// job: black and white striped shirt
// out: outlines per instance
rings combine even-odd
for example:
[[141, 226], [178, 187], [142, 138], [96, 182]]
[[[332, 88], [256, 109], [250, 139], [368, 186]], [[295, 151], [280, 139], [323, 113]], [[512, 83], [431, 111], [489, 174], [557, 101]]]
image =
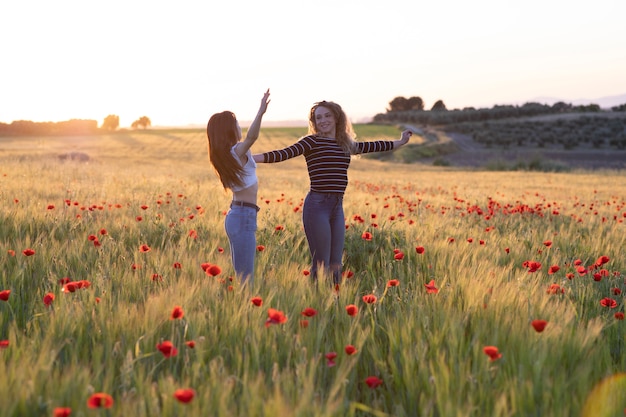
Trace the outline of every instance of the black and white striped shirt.
[[[344, 193], [348, 183], [348, 177], [347, 172], [351, 159], [337, 143], [335, 139], [316, 136], [306, 136], [290, 146], [281, 150], [270, 151], [262, 154], [265, 163], [274, 163], [284, 161], [304, 154], [309, 174], [311, 191], [326, 193]], [[394, 148], [393, 141], [356, 142], [356, 154], [389, 151]]]

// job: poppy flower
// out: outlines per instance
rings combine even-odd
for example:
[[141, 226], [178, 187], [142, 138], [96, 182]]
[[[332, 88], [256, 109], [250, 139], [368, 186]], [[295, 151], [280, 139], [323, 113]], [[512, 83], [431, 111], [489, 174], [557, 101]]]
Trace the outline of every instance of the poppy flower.
[[159, 350], [163, 355], [163, 356], [167, 358], [175, 356], [179, 353], [176, 347], [172, 344], [173, 343], [167, 340], [163, 342], [156, 345], [157, 350]]
[[108, 394], [100, 392], [101, 393], [96, 393], [92, 395], [89, 398], [86, 405], [90, 408], [111, 408], [114, 402], [112, 397]]
[[547, 321], [543, 320], [533, 320], [531, 323], [532, 327], [534, 328], [536, 332], [540, 333], [544, 330], [548, 323]]
[[308, 276], [310, 275], [310, 271], [308, 270], [303, 270], [302, 273], [304, 276]]
[[415, 249], [417, 254], [423, 254], [425, 252], [425, 248], [422, 246], [417, 246]]
[[375, 376], [370, 376], [365, 379], [365, 383], [372, 389], [374, 389], [381, 385], [383, 382], [382, 380]]
[[257, 249], [258, 252], [261, 252], [265, 250], [265, 246], [261, 245], [258, 245], [256, 249]]
[[223, 253], [224, 251], [225, 250], [221, 247], [218, 247], [217, 249], [218, 253]]
[[103, 228], [102, 229], [101, 228], [99, 232], [100, 234], [101, 235], [107, 235], [107, 230]]
[[188, 348], [193, 349], [195, 348], [195, 341], [191, 340], [190, 341], [186, 341], [185, 343]]
[[149, 252], [151, 249], [148, 245], [144, 244], [143, 244], [139, 247], [139, 251], [143, 253]]
[[177, 389], [174, 393], [174, 397], [180, 402], [185, 404], [191, 402], [193, 399], [195, 395], [195, 391], [192, 389]]
[[603, 298], [600, 302], [601, 305], [605, 307], [612, 308], [616, 308], [618, 304], [617, 304], [616, 300], [612, 299], [607, 297], [608, 298]]
[[43, 303], [48, 307], [51, 305], [55, 298], [55, 295], [52, 293], [48, 293], [44, 295], [43, 299]]
[[346, 345], [344, 349], [347, 355], [352, 355], [356, 353], [357, 351], [357, 349], [352, 345]]
[[137, 216], [136, 219], [137, 222], [141, 222], [143, 220], [142, 216]]
[[424, 284], [425, 287], [427, 291], [427, 293], [432, 294], [436, 294], [440, 291], [439, 290], [435, 285], [435, 281], [433, 280], [431, 280], [428, 284]]
[[392, 279], [387, 282], [387, 287], [395, 287], [399, 285], [399, 280], [396, 279]]
[[608, 256], [602, 255], [604, 256], [600, 256], [595, 262], [595, 265], [599, 267], [609, 262], [610, 258]]
[[219, 275], [222, 271], [220, 267], [216, 265], [210, 265], [205, 271], [206, 274], [213, 277]]
[[173, 267], [175, 269], [182, 269], [182, 266], [180, 262], [174, 262]]
[[503, 356], [502, 355], [498, 350], [498, 348], [494, 346], [486, 346], [483, 348], [483, 352], [490, 358], [490, 361], [494, 361], [499, 359]]
[[327, 365], [328, 367], [332, 367], [336, 365], [336, 362], [333, 360], [337, 357], [337, 353], [335, 352], [328, 352], [330, 353], [326, 353], [325, 356], [327, 360]]
[[92, 234], [88, 236], [88, 241], [93, 241], [97, 240], [97, 236]]
[[602, 280], [602, 274], [598, 273], [594, 273], [592, 276], [594, 281], [598, 282]]
[[615, 319], [620, 320], [624, 320], [625, 316], [623, 312], [616, 312], [614, 315]]
[[342, 273], [342, 275], [344, 278], [349, 279], [353, 277], [354, 276], [354, 272], [349, 270], [346, 271]]
[[355, 316], [358, 312], [358, 307], [355, 305], [351, 304], [347, 306], [346, 307], [346, 311], [349, 316]]
[[511, 248], [507, 247], [504, 249], [507, 254], [511, 253], [510, 252], [510, 249]]
[[0, 340], [0, 349], [4, 349], [8, 348], [10, 343], [9, 340]]
[[404, 257], [404, 253], [400, 252], [399, 252], [395, 254], [394, 257], [395, 260], [402, 260]]
[[27, 248], [22, 251], [23, 255], [27, 256], [31, 256], [35, 254], [35, 251], [33, 249]]
[[15, 255], [15, 251], [13, 250], [8, 250], [7, 252], [9, 256], [10, 256], [14, 257]]
[[371, 233], [369, 232], [363, 232], [362, 236], [361, 236], [363, 240], [370, 241], [371, 241], [373, 237]]
[[473, 238], [469, 237], [471, 238], [467, 238], [467, 242], [470, 243], [474, 242], [473, 241]]
[[0, 300], [4, 301], [8, 301], [11, 291], [12, 290], [3, 290], [1, 291], [0, 292]]
[[67, 407], [56, 407], [53, 411], [53, 417], [68, 417], [70, 416], [72, 411], [71, 408]]
[[588, 271], [586, 267], [582, 265], [578, 265], [576, 269], [578, 274], [582, 276], [586, 275]]
[[301, 314], [308, 317], [312, 317], [316, 315], [318, 311], [312, 308], [308, 307], [304, 309]]
[[286, 322], [287, 318], [282, 311], [277, 310], [269, 307], [268, 312], [268, 318], [265, 323], [265, 327], [269, 327], [272, 324], [282, 324]]
[[261, 307], [263, 303], [263, 301], [261, 297], [257, 296], [251, 298], [251, 303], [256, 306], [259, 307]]
[[194, 230], [190, 230], [188, 233], [188, 237], [192, 238], [193, 239], [197, 239], [198, 237], [198, 235], [196, 231]]
[[175, 306], [172, 311], [171, 314], [170, 319], [173, 320], [178, 319], [182, 319], [184, 315], [184, 312], [181, 306]]
[[534, 261], [525, 261], [523, 264], [524, 267], [528, 268], [528, 273], [532, 273], [537, 271], [540, 269], [541, 269], [542, 264], [540, 262]]
[[553, 265], [549, 267], [548, 274], [551, 275], [559, 271], [560, 269], [561, 268], [557, 265]]
[[372, 304], [376, 303], [377, 299], [377, 297], [373, 294], [367, 294], [362, 297], [363, 302], [364, 302], [367, 304]]
[[553, 241], [547, 240], [543, 242], [543, 245], [549, 248], [550, 247], [552, 246], [552, 242]]
[[622, 290], [619, 288], [615, 287], [611, 290], [614, 295], [618, 296], [622, 294]]
[[551, 283], [546, 292], [549, 294], [556, 294], [563, 293], [566, 291], [561, 286], [555, 283], [552, 284]]

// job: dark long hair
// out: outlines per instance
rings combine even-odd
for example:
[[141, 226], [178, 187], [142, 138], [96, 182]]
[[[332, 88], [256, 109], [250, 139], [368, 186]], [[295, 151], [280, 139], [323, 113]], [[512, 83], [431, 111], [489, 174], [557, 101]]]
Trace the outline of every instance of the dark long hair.
[[348, 154], [354, 154], [356, 149], [355, 140], [356, 136], [350, 121], [339, 104], [331, 101], [319, 101], [321, 102], [316, 102], [310, 110], [309, 117], [309, 124], [308, 135], [317, 134], [318, 132], [315, 120], [315, 110], [319, 107], [323, 107], [328, 109], [333, 113], [336, 123], [336, 131], [335, 133], [337, 142], [344, 150]]
[[241, 177], [243, 170], [241, 164], [233, 156], [230, 150], [240, 139], [240, 132], [235, 114], [229, 111], [214, 114], [209, 120], [207, 126], [208, 150], [209, 158], [224, 188], [228, 189], [234, 186], [240, 186], [243, 184]]

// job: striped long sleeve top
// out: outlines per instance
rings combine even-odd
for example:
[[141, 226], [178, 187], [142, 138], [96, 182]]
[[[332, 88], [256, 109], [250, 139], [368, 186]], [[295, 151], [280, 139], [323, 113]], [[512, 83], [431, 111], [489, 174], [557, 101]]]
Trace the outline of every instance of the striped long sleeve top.
[[[284, 161], [304, 154], [309, 176], [311, 191], [326, 193], [344, 193], [348, 183], [348, 177], [347, 172], [351, 158], [337, 143], [335, 139], [311, 135], [304, 137], [292, 145], [284, 149], [262, 153], [265, 163], [274, 163]], [[364, 153], [390, 151], [394, 148], [393, 141], [356, 142], [357, 148], [356, 154]]]

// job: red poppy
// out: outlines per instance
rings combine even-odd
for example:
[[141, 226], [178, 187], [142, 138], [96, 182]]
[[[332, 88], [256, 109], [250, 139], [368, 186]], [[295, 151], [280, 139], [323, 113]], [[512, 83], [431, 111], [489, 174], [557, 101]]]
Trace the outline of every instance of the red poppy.
[[284, 226], [282, 225], [278, 225], [276, 226], [275, 227], [275, 231], [280, 231], [284, 230]]
[[502, 354], [499, 352], [497, 347], [493, 346], [487, 346], [483, 348], [484, 353], [490, 358], [490, 361], [494, 361], [501, 358]]
[[147, 210], [148, 208], [148, 206], [146, 205], [142, 205], [141, 208], [143, 210]]
[[574, 261], [574, 265], [577, 266], [578, 266], [582, 265], [582, 261], [581, 259], [577, 259]]
[[13, 250], [8, 250], [7, 252], [9, 256], [10, 256], [14, 257], [15, 255], [15, 251]]
[[216, 265], [210, 265], [205, 271], [206, 274], [210, 276], [215, 276], [219, 275], [222, 271], [220, 267]]
[[593, 276], [593, 280], [597, 282], [601, 281], [602, 279], [602, 274], [598, 273], [595, 273], [591, 276]]
[[349, 316], [355, 316], [358, 312], [358, 307], [355, 305], [351, 304], [347, 306], [346, 307], [346, 311]]
[[455, 238], [451, 237], [449, 238], [448, 239], [448, 243], [453, 243], [455, 242]]
[[404, 253], [400, 252], [399, 252], [395, 254], [394, 257], [395, 260], [402, 260], [404, 257]]
[[223, 253], [224, 251], [225, 250], [221, 247], [218, 247], [217, 249], [218, 253]]
[[261, 307], [263, 303], [263, 301], [261, 297], [257, 296], [251, 298], [251, 303], [256, 306], [259, 307]]
[[595, 265], [599, 267], [609, 262], [610, 258], [608, 256], [604, 255], [602, 256], [601, 256], [595, 261]]
[[141, 222], [143, 220], [142, 216], [137, 216], [136, 219], [137, 222]]
[[470, 243], [474, 242], [473, 241], [473, 238], [469, 237], [471, 238], [467, 238], [467, 242]]
[[107, 230], [103, 228], [101, 229], [100, 229], [99, 233], [102, 235], [107, 235]]
[[182, 319], [184, 316], [184, 312], [181, 306], [175, 306], [172, 311], [171, 314], [170, 319], [173, 320], [178, 319]]
[[300, 327], [304, 328], [308, 328], [309, 322], [309, 321], [305, 319], [301, 319], [303, 320], [300, 320]]
[[48, 210], [52, 210], [55, 209], [55, 205], [53, 204], [49, 204], [47, 207]]
[[618, 296], [622, 294], [622, 290], [619, 288], [615, 287], [611, 290], [614, 295]]
[[167, 340], [163, 342], [156, 345], [157, 350], [158, 350], [167, 358], [175, 356], [179, 353], [178, 352], [177, 348], [171, 342]]
[[342, 276], [347, 279], [349, 279], [353, 277], [354, 276], [354, 272], [349, 270], [342, 272]]
[[533, 320], [531, 323], [536, 332], [540, 333], [544, 330], [548, 323], [546, 320]]
[[265, 246], [261, 245], [258, 245], [256, 249], [257, 249], [258, 252], [261, 252], [265, 250]]
[[174, 262], [173, 267], [175, 269], [182, 269], [182, 266], [180, 262]]
[[90, 408], [108, 408], [112, 407], [114, 402], [112, 397], [108, 394], [100, 392], [93, 394], [88, 400], [86, 405]]
[[303, 270], [302, 273], [304, 276], [308, 276], [310, 275], [310, 271], [308, 270]]
[[363, 232], [362, 237], [361, 235], [362, 239], [363, 239], [367, 241], [371, 241], [373, 237], [371, 233], [369, 232]]
[[553, 265], [549, 267], [548, 274], [551, 275], [559, 271], [560, 269], [561, 268], [557, 265]]
[[301, 314], [308, 317], [312, 317], [316, 315], [318, 311], [312, 308], [308, 307], [304, 309]]
[[566, 291], [561, 286], [555, 283], [552, 284], [551, 283], [546, 292], [549, 294], [554, 294], [563, 293]]
[[33, 249], [27, 248], [22, 251], [23, 255], [27, 256], [31, 256], [35, 254], [35, 251]]
[[186, 346], [188, 346], [188, 348], [193, 349], [195, 348], [195, 341], [191, 340], [185, 342]]
[[0, 340], [0, 349], [4, 349], [8, 348], [10, 343], [9, 340]]
[[141, 268], [141, 266], [137, 264], [132, 263], [134, 264], [131, 265], [131, 269], [134, 270], [142, 269]]
[[328, 367], [332, 367], [336, 365], [335, 361], [333, 360], [337, 357], [337, 353], [335, 352], [328, 352], [330, 353], [326, 353], [325, 356], [327, 360], [327, 365]]
[[0, 300], [4, 301], [8, 301], [11, 291], [12, 290], [3, 290], [1, 291], [0, 292]]
[[425, 248], [422, 246], [418, 246], [414, 249], [416, 249], [416, 253], [421, 254], [423, 254], [425, 252]]
[[346, 345], [344, 349], [347, 355], [352, 355], [356, 353], [357, 351], [357, 349], [352, 345]]
[[192, 238], [193, 239], [197, 239], [198, 235], [196, 231], [194, 230], [190, 230], [188, 233], [188, 237]]
[[287, 318], [282, 311], [277, 310], [269, 307], [268, 312], [268, 318], [265, 323], [265, 327], [269, 327], [272, 324], [282, 324], [286, 322]]
[[97, 236], [96, 236], [92, 234], [88, 236], [88, 241], [93, 241], [97, 240]]
[[139, 251], [143, 253], [149, 252], [151, 249], [148, 245], [144, 244], [143, 244], [139, 247]]
[[395, 287], [399, 285], [399, 280], [396, 279], [392, 279], [387, 282], [387, 287]]
[[623, 312], [616, 312], [614, 315], [615, 319], [620, 320], [624, 320], [625, 316]]
[[578, 265], [576, 269], [579, 275], [583, 276], [587, 274], [588, 271], [586, 267], [582, 265]]
[[437, 294], [439, 291], [440, 290], [436, 287], [435, 282], [436, 281], [432, 280], [427, 284], [424, 284], [425, 287], [427, 291], [427, 293], [432, 294]]
[[382, 380], [375, 376], [370, 376], [365, 379], [365, 383], [371, 388], [374, 389], [381, 385], [383, 382]]
[[528, 273], [532, 273], [537, 271], [537, 270], [541, 269], [542, 264], [540, 262], [534, 261], [525, 261], [523, 264], [524, 267], [528, 268]]
[[547, 240], [543, 242], [543, 245], [547, 247], [551, 247], [552, 245], [552, 241], [548, 240]]
[[51, 305], [55, 298], [55, 295], [52, 293], [46, 293], [43, 298], [43, 303], [48, 307]]
[[72, 411], [71, 408], [67, 407], [56, 407], [53, 411], [53, 417], [68, 417], [70, 416]]
[[617, 304], [616, 300], [606, 297], [601, 300], [600, 303], [602, 306], [610, 308], [615, 308], [618, 306], [618, 302]]
[[192, 401], [195, 395], [195, 391], [192, 389], [178, 389], [174, 392], [174, 396], [179, 402], [184, 403], [188, 403]]
[[367, 294], [362, 297], [363, 302], [364, 302], [367, 304], [371, 304], [376, 303], [377, 299], [377, 297], [373, 294]]
[[511, 253], [510, 252], [510, 249], [511, 248], [507, 247], [504, 249], [507, 254]]

